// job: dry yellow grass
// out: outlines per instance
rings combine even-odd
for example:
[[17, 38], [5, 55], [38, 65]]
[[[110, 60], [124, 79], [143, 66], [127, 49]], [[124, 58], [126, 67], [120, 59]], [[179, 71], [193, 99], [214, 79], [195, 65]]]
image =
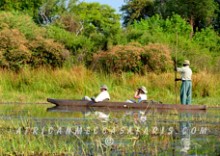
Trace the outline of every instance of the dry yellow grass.
[[[135, 91], [138, 87], [143, 85], [147, 87], [148, 93], [148, 98], [151, 100], [161, 101], [164, 103], [175, 103], [176, 94], [179, 96], [179, 89], [182, 82], [178, 82], [178, 93], [175, 94], [174, 73], [163, 73], [158, 75], [153, 73], [149, 73], [144, 76], [132, 73], [112, 74], [97, 73], [87, 69], [82, 66], [76, 66], [69, 69], [63, 69], [51, 70], [43, 68], [33, 70], [25, 69], [19, 73], [15, 73], [10, 71], [0, 71], [0, 93], [1, 101], [10, 101], [33, 102], [37, 101], [40, 102], [45, 102], [46, 98], [50, 97], [57, 98], [80, 99], [85, 95], [92, 96], [98, 94], [100, 85], [105, 84], [108, 86], [112, 101], [124, 101], [132, 98]], [[205, 72], [193, 74], [193, 104], [206, 104], [214, 106], [219, 104], [220, 86], [219, 80], [220, 76], [219, 74], [213, 74]]]

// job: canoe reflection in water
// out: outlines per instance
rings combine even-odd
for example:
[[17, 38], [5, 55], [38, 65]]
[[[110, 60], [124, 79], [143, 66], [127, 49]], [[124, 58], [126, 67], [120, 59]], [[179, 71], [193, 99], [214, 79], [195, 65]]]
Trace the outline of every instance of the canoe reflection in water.
[[154, 111], [152, 110], [145, 110], [134, 109], [132, 108], [125, 111], [123, 108], [117, 108], [99, 107], [80, 107], [62, 106], [53, 106], [55, 107], [48, 108], [47, 111], [52, 112], [81, 112], [84, 116], [85, 117], [94, 117], [103, 121], [104, 122], [110, 121], [109, 120], [111, 111], [112, 112], [124, 112], [123, 118], [125, 118], [128, 116], [132, 116], [134, 120], [135, 124], [136, 123], [144, 124], [146, 122], [147, 118], [146, 113], [149, 111]]
[[97, 108], [87, 107], [77, 107], [61, 106], [53, 106], [55, 107], [48, 108], [47, 111], [52, 112], [81, 112], [84, 116], [85, 117], [96, 117], [98, 119], [102, 120], [103, 122], [107, 122], [109, 120], [110, 114], [108, 109]]
[[180, 113], [180, 132], [181, 130], [180, 138], [181, 136], [180, 143], [180, 147], [181, 145], [180, 149], [181, 155], [187, 155], [187, 154], [190, 149], [191, 142], [190, 138], [191, 128], [191, 124], [189, 120], [190, 120], [191, 114], [186, 112], [182, 113]]
[[111, 114], [107, 114], [103, 112], [97, 111], [93, 112], [89, 112], [85, 113], [86, 118], [87, 117], [90, 116], [94, 116], [98, 119], [102, 120], [103, 122], [107, 122], [109, 119], [109, 115]]

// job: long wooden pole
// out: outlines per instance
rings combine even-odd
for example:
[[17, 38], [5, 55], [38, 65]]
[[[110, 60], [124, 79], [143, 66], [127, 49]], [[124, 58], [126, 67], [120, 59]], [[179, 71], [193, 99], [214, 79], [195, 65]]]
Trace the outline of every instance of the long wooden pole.
[[[175, 65], [174, 69], [175, 67], [175, 79], [177, 79], [177, 69], [176, 71], [177, 67], [177, 57], [178, 43], [178, 33], [176, 33], [176, 40], [175, 53], [175, 62], [174, 67]], [[175, 90], [176, 100], [175, 102], [177, 105], [178, 101], [178, 94], [177, 85], [177, 81], [175, 81]]]

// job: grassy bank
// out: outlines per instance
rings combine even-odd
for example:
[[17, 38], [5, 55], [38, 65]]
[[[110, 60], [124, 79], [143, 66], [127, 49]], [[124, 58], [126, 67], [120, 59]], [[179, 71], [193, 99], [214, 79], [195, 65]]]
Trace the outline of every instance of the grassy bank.
[[[70, 69], [63, 69], [51, 70], [43, 68], [37, 70], [23, 69], [21, 72], [17, 73], [1, 70], [0, 73], [0, 94], [1, 102], [46, 102], [47, 97], [57, 98], [80, 99], [83, 95], [93, 96], [99, 93], [99, 85], [104, 84], [108, 86], [112, 101], [124, 101], [133, 97], [133, 95], [137, 87], [144, 84], [148, 90], [148, 99], [151, 99], [165, 103], [175, 103], [175, 100], [174, 73], [165, 73], [157, 75], [152, 73], [142, 76], [131, 73], [124, 73], [120, 75], [113, 74], [109, 75], [102, 73], [95, 73], [81, 66], [77, 66]], [[220, 104], [220, 87], [219, 74], [210, 74], [206, 72], [198, 73], [193, 75], [193, 104], [206, 104], [210, 106], [216, 106]], [[181, 82], [178, 82], [178, 102], [179, 100], [179, 90]]]

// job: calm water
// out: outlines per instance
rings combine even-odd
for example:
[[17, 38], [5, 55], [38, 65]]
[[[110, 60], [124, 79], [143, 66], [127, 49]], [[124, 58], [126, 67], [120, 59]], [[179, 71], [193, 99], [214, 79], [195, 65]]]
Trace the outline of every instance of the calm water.
[[[51, 139], [55, 136], [69, 144], [76, 139], [75, 136], [83, 140], [85, 146], [87, 146], [87, 155], [97, 155], [97, 151], [94, 140], [99, 140], [101, 145], [106, 148], [100, 150], [106, 150], [111, 147], [110, 155], [220, 155], [220, 109], [208, 109], [207, 111], [189, 112], [166, 111], [150, 110], [143, 111], [135, 110], [120, 110], [98, 109], [72, 108], [62, 107], [56, 108], [46, 105], [9, 105], [0, 105], [1, 134], [8, 133], [23, 135], [25, 136], [27, 132], [32, 133], [33, 137], [41, 135], [44, 135]], [[80, 156], [84, 149], [79, 146], [77, 148], [77, 152]], [[15, 125], [13, 129], [9, 130], [12, 124]], [[25, 129], [21, 128], [25, 124]]]

